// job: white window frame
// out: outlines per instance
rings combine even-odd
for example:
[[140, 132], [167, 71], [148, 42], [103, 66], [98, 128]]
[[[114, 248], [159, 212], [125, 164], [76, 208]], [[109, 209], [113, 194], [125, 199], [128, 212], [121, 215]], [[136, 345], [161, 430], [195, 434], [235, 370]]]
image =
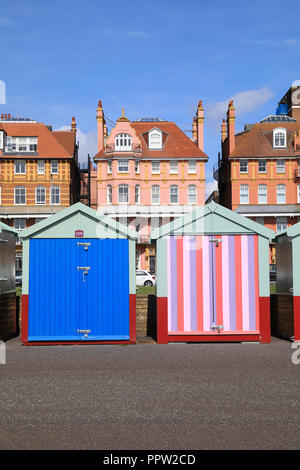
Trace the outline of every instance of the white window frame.
[[[239, 164], [240, 170], [240, 174], [247, 174], [248, 172], [248, 160], [240, 160], [240, 166]], [[242, 165], [243, 163], [246, 167], [246, 170], [244, 170], [246, 171], [242, 170]]]
[[193, 160], [189, 160], [188, 163], [188, 174], [196, 174], [197, 172], [197, 161]]
[[[178, 185], [171, 185], [169, 190], [170, 204], [178, 204], [179, 202], [179, 190]], [[176, 199], [176, 201], [172, 201], [172, 196], [173, 198], [175, 194], [176, 196], [177, 201]], [[175, 190], [176, 188], [176, 195], [174, 192], [172, 195], [172, 190]]]
[[151, 173], [154, 174], [160, 174], [160, 161], [156, 160], [152, 161], [151, 162]]
[[118, 172], [121, 173], [129, 173], [129, 160], [118, 160]]
[[[22, 174], [22, 175], [26, 174], [26, 160], [22, 159], [18, 160], [14, 160], [14, 174]], [[24, 166], [24, 171], [17, 171], [17, 167], [19, 163], [22, 167], [22, 163]]]
[[[267, 173], [267, 162], [264, 158], [263, 160], [258, 160], [258, 173]], [[264, 170], [260, 169], [260, 164], [261, 164], [263, 163], [265, 164], [265, 168], [263, 169]]]
[[[152, 186], [151, 187], [151, 204], [153, 205], [160, 204], [160, 186], [158, 185], [154, 185]], [[157, 191], [156, 195], [155, 192], [155, 191]]]
[[[286, 148], [287, 144], [287, 132], [285, 128], [277, 128], [273, 130], [273, 148]], [[283, 143], [276, 143], [277, 139], [277, 136], [280, 134], [284, 135], [283, 136]]]
[[[162, 132], [159, 130], [155, 128], [156, 129], [152, 129], [148, 134], [148, 148], [152, 150], [161, 150], [163, 146]], [[155, 139], [157, 140], [153, 141], [153, 137], [157, 138]]]
[[[279, 204], [286, 204], [286, 186], [283, 184], [278, 184], [276, 187], [276, 203]], [[283, 198], [284, 195], [284, 200], [282, 200], [280, 201], [279, 199]], [[280, 194], [280, 190], [282, 190], [282, 191]], [[284, 192], [283, 190], [284, 187]]]
[[112, 160], [108, 160], [107, 163], [107, 174], [111, 174], [112, 172]]
[[258, 187], [258, 204], [267, 204], [268, 202], [268, 189], [266, 184], [259, 184]]
[[[129, 185], [127, 184], [120, 184], [118, 187], [118, 200], [119, 204], [128, 204], [129, 202]], [[121, 196], [120, 191], [122, 189], [127, 190], [127, 201], [121, 201], [120, 194]], [[124, 193], [123, 191], [123, 195], [126, 195], [125, 191]]]
[[132, 136], [131, 138], [130, 134], [122, 133], [120, 134], [118, 134], [115, 138], [115, 150], [118, 151], [131, 151], [132, 149]]
[[[46, 188], [43, 186], [40, 185], [35, 188], [35, 204], [37, 205], [41, 205], [46, 204]], [[38, 202], [38, 192], [41, 190], [43, 190], [44, 200], [43, 202]], [[41, 195], [42, 194], [39, 194], [39, 198]]]
[[280, 232], [286, 230], [287, 228], [287, 217], [285, 216], [279, 216], [281, 217], [276, 217], [276, 232]]
[[169, 164], [169, 173], [172, 174], [178, 174], [178, 161], [175, 160], [171, 160]]
[[[15, 218], [14, 221], [14, 226], [15, 230], [20, 231], [24, 230], [26, 227], [26, 218]], [[23, 223], [21, 228], [20, 225], [21, 224], [16, 224], [17, 221], [20, 222], [22, 221]]]
[[[279, 174], [285, 174], [286, 169], [285, 166], [285, 160], [277, 160], [276, 165], [276, 173]], [[280, 169], [278, 166], [279, 164], [283, 164], [283, 168]]]
[[138, 174], [140, 173], [140, 162], [137, 160], [135, 160], [135, 173]]
[[135, 186], [135, 204], [140, 204], [140, 202], [141, 188], [139, 184], [138, 184], [136, 185]]
[[[241, 184], [240, 187], [240, 204], [249, 204], [249, 185], [245, 184]], [[243, 197], [245, 197], [244, 201], [243, 198]], [[245, 192], [242, 192], [243, 191]]]
[[107, 188], [107, 204], [112, 204], [112, 185], [108, 185]]
[[[22, 185], [19, 185], [14, 187], [14, 204], [17, 205], [26, 205], [26, 187]], [[17, 190], [24, 190], [24, 195], [17, 195]], [[24, 202], [17, 202], [17, 197], [23, 198], [24, 196]]]
[[[188, 186], [187, 190], [187, 194], [188, 204], [197, 204], [197, 186], [194, 184], [192, 184]], [[194, 193], [192, 195], [190, 192], [193, 187], [193, 189]], [[192, 197], [193, 200], [191, 200], [191, 195]]]
[[[60, 205], [60, 187], [56, 185], [50, 187], [50, 205]], [[58, 202], [54, 202], [54, 197], [55, 199], [58, 195]], [[54, 194], [54, 190], [56, 192], [58, 189], [58, 194]]]
[[[51, 174], [58, 174], [59, 172], [59, 165], [58, 160], [51, 160]], [[54, 168], [54, 163], [56, 163], [56, 167], [55, 166]], [[56, 171], [54, 171], [55, 168], [58, 170]]]
[[45, 160], [38, 160], [37, 163], [37, 174], [45, 174]]

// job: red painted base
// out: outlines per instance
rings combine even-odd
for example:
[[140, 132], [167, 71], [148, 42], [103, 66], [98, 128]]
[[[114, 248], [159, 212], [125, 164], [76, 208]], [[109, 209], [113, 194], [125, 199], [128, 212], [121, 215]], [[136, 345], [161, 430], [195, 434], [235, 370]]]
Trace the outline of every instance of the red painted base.
[[160, 344], [167, 344], [168, 342], [168, 299], [165, 297], [157, 297], [157, 343]]
[[260, 334], [260, 342], [263, 343], [271, 343], [271, 332], [270, 311], [270, 297], [259, 297], [259, 312]]
[[294, 313], [294, 340], [296, 341], [300, 341], [300, 296], [295, 296], [293, 297]]

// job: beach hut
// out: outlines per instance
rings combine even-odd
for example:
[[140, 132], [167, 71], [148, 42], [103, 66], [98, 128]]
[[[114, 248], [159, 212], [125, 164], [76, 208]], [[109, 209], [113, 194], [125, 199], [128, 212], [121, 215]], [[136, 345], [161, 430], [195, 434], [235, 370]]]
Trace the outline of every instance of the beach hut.
[[157, 342], [162, 343], [178, 341], [259, 341], [263, 343], [270, 343], [270, 296], [269, 273], [269, 243], [275, 233], [256, 222], [212, 202], [151, 232], [151, 239], [157, 243]]

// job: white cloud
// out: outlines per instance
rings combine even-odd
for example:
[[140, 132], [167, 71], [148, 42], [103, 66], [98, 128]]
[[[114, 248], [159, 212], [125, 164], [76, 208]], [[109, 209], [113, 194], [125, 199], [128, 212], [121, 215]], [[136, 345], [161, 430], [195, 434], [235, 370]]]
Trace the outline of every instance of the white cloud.
[[258, 108], [262, 106], [273, 96], [273, 92], [267, 87], [262, 88], [257, 90], [250, 90], [242, 91], [237, 93], [233, 96], [229, 97], [223, 101], [221, 101], [214, 103], [208, 103], [206, 110], [206, 116], [211, 120], [218, 121], [218, 125], [221, 118], [225, 117], [228, 106], [229, 101], [233, 100], [236, 111], [236, 115], [240, 116], [241, 115], [246, 113], [251, 112]]
[[214, 190], [218, 189], [218, 185], [217, 181], [206, 181], [205, 190], [205, 198], [207, 198]]
[[[79, 128], [77, 128], [76, 140], [79, 142], [79, 162], [82, 163], [87, 164], [88, 154], [89, 153], [92, 159], [97, 152], [97, 137], [96, 133], [90, 132], [85, 133]], [[64, 126], [55, 130], [62, 131], [66, 131], [70, 130], [70, 126]]]

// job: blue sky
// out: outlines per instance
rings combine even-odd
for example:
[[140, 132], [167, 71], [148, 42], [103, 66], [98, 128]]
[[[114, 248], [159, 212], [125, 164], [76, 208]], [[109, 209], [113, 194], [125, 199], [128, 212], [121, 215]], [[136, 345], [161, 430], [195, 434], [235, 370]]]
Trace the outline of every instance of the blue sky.
[[48, 2], [37, 0], [2, 2], [0, 17], [1, 47], [1, 66], [0, 80], [6, 81], [7, 93], [6, 105], [1, 105], [1, 112], [33, 118], [59, 128], [69, 125], [74, 114], [79, 128], [81, 160], [87, 152], [95, 153], [96, 111], [98, 99], [102, 99], [105, 114], [114, 121], [120, 116], [122, 105], [129, 119], [141, 117], [156, 116], [175, 121], [185, 131], [191, 130], [192, 119], [199, 99], [203, 100], [205, 111], [205, 150], [210, 158], [207, 168], [208, 181], [212, 180], [211, 170], [220, 149], [220, 124], [230, 98], [234, 97], [237, 104], [237, 128], [242, 129], [244, 122], [254, 122], [275, 111], [277, 102], [293, 81], [299, 78], [300, 34], [298, 24], [300, 9], [299, 0], [290, 0], [286, 9], [280, 0], [270, 0], [246, 2], [217, 0], [210, 2], [199, 0], [116, 0], [112, 2], [97, 0], [55, 0]]

